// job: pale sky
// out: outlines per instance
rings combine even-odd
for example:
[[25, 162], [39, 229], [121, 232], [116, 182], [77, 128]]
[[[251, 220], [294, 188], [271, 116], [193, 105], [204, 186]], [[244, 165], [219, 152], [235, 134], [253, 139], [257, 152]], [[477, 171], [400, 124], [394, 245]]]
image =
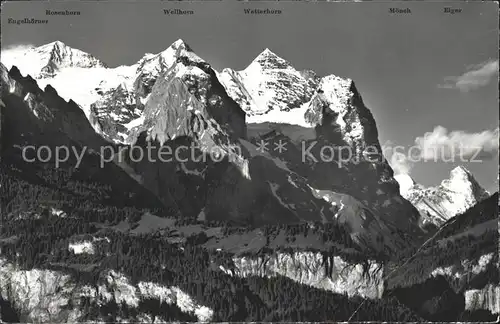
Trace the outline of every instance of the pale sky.
[[[311, 69], [322, 75], [332, 74], [353, 79], [368, 107], [376, 119], [381, 145], [389, 141], [395, 145], [412, 146], [427, 133], [432, 143], [447, 147], [459, 143], [484, 146], [488, 158], [480, 163], [419, 162], [414, 163], [394, 162], [394, 167], [400, 172], [409, 172], [416, 181], [426, 185], [435, 185], [445, 178], [454, 166], [461, 164], [470, 169], [480, 183], [489, 191], [498, 190], [498, 136], [498, 102], [498, 4], [491, 2], [448, 3], [436, 2], [400, 2], [400, 7], [411, 8], [411, 14], [392, 15], [387, 12], [395, 3], [379, 2], [352, 3], [250, 2], [92, 2], [11, 2], [2, 4], [2, 49], [17, 45], [41, 45], [57, 40], [92, 54], [111, 66], [134, 63], [147, 52], [158, 53], [180, 38], [186, 41], [197, 54], [219, 70], [225, 67], [243, 69], [265, 48], [269, 48], [299, 69]], [[8, 17], [46, 19], [45, 10], [81, 10], [81, 16], [50, 16], [48, 25], [24, 25], [6, 24]], [[277, 16], [243, 15], [243, 8], [270, 8], [281, 9], [283, 13]], [[164, 8], [192, 9], [196, 13], [191, 16], [167, 16], [162, 13]], [[443, 13], [443, 9], [450, 6], [463, 9], [461, 13], [452, 15]]]

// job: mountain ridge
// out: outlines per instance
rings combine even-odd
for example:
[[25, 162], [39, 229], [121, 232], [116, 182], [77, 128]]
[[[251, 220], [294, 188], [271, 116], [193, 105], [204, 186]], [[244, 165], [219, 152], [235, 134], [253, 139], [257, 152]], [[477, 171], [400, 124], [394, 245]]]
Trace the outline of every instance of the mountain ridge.
[[489, 193], [479, 184], [470, 171], [463, 166], [457, 166], [450, 171], [449, 179], [444, 179], [438, 186], [425, 187], [417, 183], [408, 175], [396, 175], [395, 178], [399, 183], [402, 196], [409, 201], [420, 211], [424, 224], [430, 223], [438, 226], [442, 224], [452, 217], [464, 212], [481, 201], [489, 197]]
[[[244, 183], [248, 173], [254, 184], [242, 194], [258, 197], [265, 192], [285, 210], [267, 215], [265, 219], [296, 219], [298, 213], [307, 219], [321, 217], [331, 218], [333, 214], [349, 212], [350, 208], [371, 211], [366, 215], [373, 215], [377, 221], [373, 222], [356, 212], [350, 217], [337, 217], [354, 224], [356, 239], [364, 241], [366, 246], [384, 246], [392, 250], [413, 241], [399, 236], [407, 232], [409, 236], [421, 235], [416, 224], [417, 212], [398, 195], [389, 165], [382, 160], [381, 152], [373, 173], [364, 151], [366, 147], [372, 145], [380, 148], [374, 118], [364, 104], [352, 81], [330, 76], [321, 79], [322, 91], [317, 91], [315, 79], [296, 70], [269, 50], [264, 50], [249, 66], [256, 63], [265, 65], [253, 72], [255, 77], [273, 83], [278, 91], [263, 101], [282, 104], [272, 110], [295, 115], [299, 104], [303, 110], [302, 120], [314, 120], [306, 129], [311, 135], [311, 141], [319, 140], [322, 145], [347, 145], [359, 163], [350, 161], [339, 168], [320, 161], [307, 161], [313, 167], [307, 171], [298, 151], [290, 160], [273, 152], [262, 160], [261, 154], [255, 154], [255, 137], [247, 138], [246, 116], [238, 111], [242, 108], [215, 71], [182, 40], [178, 40], [165, 50], [155, 55], [146, 55], [136, 65], [112, 69], [125, 74], [116, 78], [115, 86], [100, 80], [102, 87], [91, 90], [101, 98], [89, 105], [88, 117], [95, 130], [109, 142], [128, 145], [146, 146], [148, 142], [178, 146], [185, 140], [201, 144], [202, 148], [220, 148], [232, 146], [243, 152], [227, 166], [235, 167]], [[134, 178], [142, 179], [144, 185], [158, 195], [171, 194], [161, 189], [163, 181], [179, 184], [175, 191], [190, 191], [177, 176], [167, 175], [178, 168], [185, 171], [185, 166], [159, 165], [152, 167], [144, 163], [128, 162]], [[313, 204], [326, 204], [319, 216], [307, 216], [317, 207], [307, 210], [305, 201], [294, 207], [292, 196], [313, 197]], [[235, 218], [238, 214], [217, 202], [211, 212], [205, 207], [204, 214], [215, 215], [215, 210], [222, 207], [217, 218], [227, 213]], [[188, 214], [194, 216], [201, 212], [202, 202], [188, 203], [188, 198], [182, 198], [185, 202], [177, 202], [191, 210]], [[200, 174], [195, 182], [204, 181], [206, 174], [198, 173], [206, 167], [196, 163], [188, 168], [190, 176]], [[257, 170], [266, 174], [274, 169], [273, 181], [265, 181], [260, 174], [251, 175]], [[408, 210], [409, 218], [396, 217], [396, 211], [401, 208]], [[69, 84], [55, 86], [59, 93], [68, 94]], [[287, 90], [298, 77], [303, 83], [299, 88]], [[209, 188], [190, 193], [195, 197], [203, 197]], [[87, 73], [100, 73], [108, 68], [88, 68]], [[391, 233], [397, 233], [384, 244], [380, 240]], [[351, 184], [346, 180], [357, 176], [360, 182]], [[338, 207], [346, 202], [353, 205], [345, 210]], [[232, 206], [244, 214], [249, 214], [238, 207]], [[320, 157], [317, 146], [313, 154]], [[232, 172], [221, 168], [218, 172]], [[227, 144], [216, 144], [222, 140]], [[94, 87], [86, 84], [85, 89]], [[287, 181], [293, 175], [294, 181]], [[248, 204], [253, 200], [245, 198]], [[306, 96], [299, 94], [305, 91]]]
[[51, 77], [62, 69], [70, 67], [79, 68], [108, 67], [104, 63], [92, 55], [81, 50], [68, 46], [60, 41], [56, 41], [36, 47], [32, 46], [25, 51], [15, 54], [11, 57], [3, 58], [2, 62], [9, 70], [15, 61], [25, 69], [24, 73], [29, 74], [36, 78], [42, 78]]

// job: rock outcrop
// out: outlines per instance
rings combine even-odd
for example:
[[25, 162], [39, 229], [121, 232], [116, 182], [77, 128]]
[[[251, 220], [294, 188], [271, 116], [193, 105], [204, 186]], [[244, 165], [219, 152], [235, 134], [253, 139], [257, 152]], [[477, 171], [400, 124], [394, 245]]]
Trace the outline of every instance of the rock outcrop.
[[[122, 318], [126, 321], [134, 320], [155, 323], [155, 314], [149, 314], [141, 311], [139, 307], [141, 300], [150, 299], [156, 300], [158, 304], [164, 303], [176, 305], [184, 313], [191, 314], [199, 321], [204, 322], [209, 321], [213, 315], [213, 311], [209, 308], [198, 303], [176, 286], [168, 287], [152, 282], [140, 282], [133, 285], [127, 277], [122, 274], [112, 270], [102, 273], [95, 283], [91, 285], [76, 281], [68, 274], [54, 270], [38, 269], [23, 270], [4, 259], [0, 259], [0, 295], [4, 300], [8, 300], [20, 317], [22, 322], [40, 322], [63, 323], [80, 322], [89, 320], [94, 321], [105, 320], [100, 316], [99, 307], [109, 307], [110, 303], [116, 307], [113, 311], [118, 312], [118, 308], [125, 305], [129, 308], [139, 309], [137, 318]], [[91, 300], [97, 309], [91, 310], [93, 306], [83, 303], [87, 299]], [[156, 320], [165, 321], [160, 317], [156, 316]], [[92, 319], [92, 314], [96, 315]]]
[[474, 311], [475, 310], [487, 310], [494, 314], [500, 314], [500, 286], [496, 285], [489, 284], [481, 289], [473, 289], [465, 291], [465, 309]]
[[346, 294], [351, 297], [358, 296], [373, 299], [378, 299], [382, 297], [384, 290], [384, 272], [383, 265], [374, 261], [368, 260], [364, 264], [345, 261], [342, 257], [311, 252], [302, 252], [286, 253], [278, 252], [274, 254], [252, 257], [237, 256], [233, 257], [234, 269], [223, 269], [226, 273], [242, 277], [254, 276], [269, 277], [279, 275], [287, 277], [302, 284], [309, 285], [316, 288], [332, 291], [339, 294]]

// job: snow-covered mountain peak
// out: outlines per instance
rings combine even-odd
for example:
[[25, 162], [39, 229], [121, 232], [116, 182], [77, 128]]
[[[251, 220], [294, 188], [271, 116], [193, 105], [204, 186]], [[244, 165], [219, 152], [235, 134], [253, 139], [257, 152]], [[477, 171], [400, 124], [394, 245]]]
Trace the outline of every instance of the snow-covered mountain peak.
[[472, 177], [473, 179], [471, 172], [464, 167], [462, 166], [458, 166], [456, 167], [450, 171], [450, 179], [456, 179], [467, 180], [471, 178]]
[[268, 48], [266, 48], [257, 56], [245, 70], [246, 71], [257, 69], [263, 70], [274, 69], [284, 70], [285, 69], [293, 69], [293, 68], [288, 61], [282, 58], [273, 52]]
[[451, 191], [458, 192], [462, 192], [469, 193], [473, 194], [473, 191], [477, 191], [479, 193], [484, 190], [480, 186], [472, 174], [466, 168], [462, 166], [458, 166], [450, 171], [450, 178], [442, 181], [441, 186]]
[[274, 56], [278, 57], [278, 55], [277, 55], [268, 48], [265, 48], [262, 52], [261, 51], [253, 61], [256, 61], [264, 59], [269, 56]]
[[[175, 73], [185, 79], [204, 79], [209, 78], [204, 71], [210, 71], [210, 65], [194, 53], [189, 45], [183, 39], [178, 39], [165, 49], [155, 54], [146, 53], [137, 63], [110, 68], [91, 55], [80, 50], [72, 48], [60, 41], [55, 41], [38, 47], [30, 46], [22, 46], [2, 52], [2, 61], [9, 70], [15, 64], [24, 75], [30, 75], [37, 80], [39, 86], [43, 88], [49, 84], [57, 90], [59, 95], [66, 100], [73, 100], [80, 106], [98, 133], [102, 133], [103, 125], [128, 125], [131, 121], [134, 126], [141, 116], [142, 111], [154, 85], [160, 76], [170, 70], [176, 63], [180, 63]], [[119, 141], [113, 136], [105, 137], [114, 141]], [[111, 126], [115, 131], [110, 133], [116, 133], [117, 127]], [[124, 129], [123, 138], [128, 133]]]
[[160, 73], [167, 70], [179, 59], [183, 57], [192, 62], [202, 63], [204, 60], [194, 53], [189, 45], [181, 39], [179, 39], [173, 43], [165, 50], [157, 54], [147, 54], [136, 64], [137, 68], [136, 73], [138, 74], [149, 75], [149, 78], [156, 78]]
[[260, 55], [276, 55], [276, 54], [272, 52], [269, 48], [265, 48], [261, 53]]
[[204, 61], [204, 60], [194, 53], [192, 49], [186, 42], [181, 39], [179, 39], [173, 43], [164, 51], [162, 53], [166, 54], [168, 53], [175, 56], [176, 57], [180, 57], [185, 56], [189, 58], [193, 61], [201, 62]]
[[35, 48], [35, 49], [40, 52], [56, 50], [63, 50], [66, 48], [71, 48], [64, 43], [60, 41], [55, 41]]
[[443, 180], [440, 185], [427, 188], [414, 182], [409, 175], [397, 175], [393, 177], [399, 182], [401, 195], [412, 203], [420, 212], [425, 222], [431, 222], [437, 225], [440, 225], [451, 217], [463, 212], [489, 196], [488, 192], [484, 190], [476, 180], [469, 170], [462, 166], [460, 166], [451, 170], [449, 179]]
[[179, 39], [172, 43], [171, 47], [180, 48], [182, 48], [189, 51], [192, 51], [189, 45], [182, 39]]
[[73, 48], [60, 41], [56, 41], [37, 47], [31, 46], [27, 48], [23, 47], [9, 49], [2, 52], [2, 63], [9, 69], [14, 65], [19, 67], [24, 75], [30, 75], [36, 78], [40, 78], [52, 76], [56, 74], [60, 71], [66, 68], [82, 68], [105, 67], [107, 66], [94, 56], [81, 50]]
[[46, 61], [46, 65], [41, 69], [41, 73], [54, 73], [63, 68], [73, 67], [82, 68], [105, 67], [105, 64], [90, 54], [69, 46], [60, 41], [56, 41], [51, 43], [35, 48], [35, 52], [39, 53]]
[[268, 121], [279, 121], [284, 119], [281, 113], [296, 110], [286, 120], [298, 118], [301, 124], [305, 123], [303, 116], [307, 108], [306, 104], [312, 97], [317, 85], [312, 73], [307, 74], [298, 71], [286, 60], [278, 56], [267, 47], [242, 71], [235, 71], [231, 69], [225, 69], [217, 76], [230, 96], [240, 105], [247, 115], [247, 123], [258, 123]]
[[280, 58], [278, 55], [273, 52], [268, 48], [265, 48], [254, 60], [254, 61], [258, 61], [265, 60], [269, 58]]

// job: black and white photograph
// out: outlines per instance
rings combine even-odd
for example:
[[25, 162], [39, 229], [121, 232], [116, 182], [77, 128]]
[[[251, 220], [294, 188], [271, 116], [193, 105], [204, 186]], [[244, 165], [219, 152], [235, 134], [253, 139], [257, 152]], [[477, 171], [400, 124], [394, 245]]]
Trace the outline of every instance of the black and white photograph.
[[296, 1], [14, 1], [1, 3], [0, 192], [0, 323], [343, 322], [497, 322], [500, 312], [498, 199], [499, 181], [499, 2], [366, 1], [362, 2]]

